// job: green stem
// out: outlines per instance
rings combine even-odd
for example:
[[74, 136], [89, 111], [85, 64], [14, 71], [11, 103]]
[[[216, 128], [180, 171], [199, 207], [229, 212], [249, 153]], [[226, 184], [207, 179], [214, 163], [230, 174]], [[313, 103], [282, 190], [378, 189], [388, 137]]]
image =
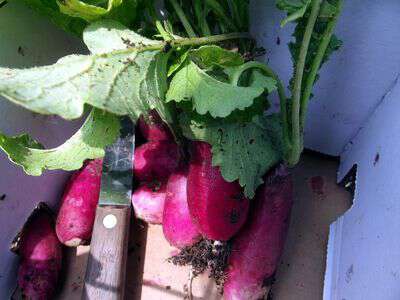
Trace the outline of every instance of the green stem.
[[312, 63], [310, 73], [307, 77], [303, 94], [301, 99], [300, 116], [300, 126], [301, 130], [304, 129], [309, 99], [311, 95], [313, 85], [325, 54], [327, 48], [331, 40], [332, 35], [337, 22], [338, 17], [340, 13], [342, 6], [342, 0], [339, 0], [337, 4], [335, 16], [329, 21], [325, 30], [323, 34], [321, 42], [317, 50], [317, 52]]
[[203, 36], [207, 36], [211, 35], [211, 31], [208, 24], [206, 19], [207, 15], [206, 8], [205, 8], [202, 0], [194, 0], [193, 6], [197, 19], [197, 21], [199, 25]]
[[154, 21], [157, 29], [160, 34], [165, 41], [168, 41], [172, 39], [172, 37], [164, 28], [164, 27], [160, 21], [157, 17], [155, 9], [152, 2], [151, 1], [145, 2], [148, 9], [149, 13], [151, 17]]
[[181, 22], [187, 33], [190, 38], [193, 38], [197, 36], [192, 27], [186, 16], [178, 2], [175, 0], [169, 0], [178, 16]]
[[172, 36], [165, 30], [163, 26], [159, 20], [156, 20], [155, 23], [156, 27], [159, 32], [161, 36], [165, 41], [169, 41], [172, 40]]
[[[180, 38], [172, 40], [168, 43], [162, 42], [154, 43], [154, 44], [136, 47], [132, 47], [125, 49], [115, 50], [110, 53], [116, 54], [120, 54], [136, 52], [154, 51], [159, 50], [163, 50], [167, 43], [173, 48], [178, 48], [184, 46], [198, 46], [210, 44], [214, 44], [220, 42], [228, 40], [241, 39], [252, 39], [249, 33], [243, 32], [236, 32], [234, 33], [224, 34], [208, 36], [209, 37], [191, 38]], [[107, 53], [105, 54], [99, 54], [100, 57], [109, 55]]]
[[262, 70], [267, 75], [271, 77], [276, 81], [278, 94], [280, 102], [281, 117], [282, 121], [282, 126], [284, 141], [285, 146], [286, 150], [291, 147], [290, 146], [289, 129], [288, 125], [287, 98], [285, 93], [285, 89], [281, 81], [275, 72], [271, 68], [264, 64], [256, 61], [250, 61], [238, 67], [237, 68], [230, 81], [232, 85], [237, 85], [241, 75], [245, 71], [252, 68], [257, 68]]
[[226, 25], [230, 30], [234, 30], [234, 31], [238, 30], [234, 23], [231, 20], [225, 13], [223, 7], [215, 0], [207, 0], [205, 1], [213, 11]]
[[244, 28], [242, 20], [240, 16], [236, 0], [228, 0], [228, 4], [230, 8], [231, 12], [231, 14], [233, 17], [236, 23], [238, 28]]
[[305, 31], [300, 49], [299, 56], [296, 64], [293, 88], [292, 93], [291, 121], [292, 121], [291, 135], [292, 141], [291, 139], [292, 146], [290, 150], [289, 157], [287, 157], [287, 162], [289, 166], [293, 166], [298, 163], [303, 148], [302, 133], [300, 130], [300, 103], [302, 82], [306, 58], [312, 33], [318, 16], [321, 3], [321, 0], [312, 0], [311, 7], [311, 12], [306, 26]]

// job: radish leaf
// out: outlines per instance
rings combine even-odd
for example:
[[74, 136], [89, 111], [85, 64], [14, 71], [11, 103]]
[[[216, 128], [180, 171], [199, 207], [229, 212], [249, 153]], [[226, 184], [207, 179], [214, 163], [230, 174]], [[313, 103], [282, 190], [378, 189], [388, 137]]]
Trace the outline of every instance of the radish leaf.
[[[33, 111], [43, 114], [55, 114], [67, 119], [79, 118], [83, 112], [83, 108], [86, 103], [96, 107], [118, 115], [128, 115], [135, 121], [140, 114], [147, 113], [150, 109], [162, 107], [167, 84], [166, 79], [166, 67], [168, 55], [160, 50], [142, 51], [144, 38], [137, 35], [136, 39], [129, 41], [139, 46], [127, 49], [108, 52], [104, 54], [82, 55], [72, 55], [62, 58], [55, 65], [26, 69], [16, 69], [0, 68], [0, 93], [11, 101]], [[99, 42], [95, 45], [104, 45], [109, 41], [111, 46], [115, 47], [115, 30], [106, 35], [107, 30], [95, 36], [89, 34], [90, 46], [93, 50], [96, 38]], [[95, 52], [101, 52], [98, 48]]]
[[83, 33], [83, 40], [86, 45], [92, 54], [101, 54], [117, 50], [125, 49], [136, 46], [156, 44], [157, 42], [146, 38], [129, 29], [120, 23], [113, 20], [103, 20], [101, 21], [95, 22], [88, 26]]
[[264, 91], [264, 87], [258, 86], [243, 87], [234, 85], [220, 81], [209, 75], [203, 70], [198, 67], [194, 62], [189, 62], [186, 66], [176, 73], [171, 82], [170, 87], [167, 93], [167, 101], [174, 101], [178, 102], [192, 100], [194, 109], [200, 114], [210, 113], [212, 117], [225, 117], [232, 113], [236, 109], [242, 110], [252, 105], [255, 98], [261, 95]]
[[295, 21], [303, 17], [307, 10], [311, 2], [311, 0], [279, 0], [277, 3], [277, 7], [282, 10], [286, 11], [288, 15], [286, 18], [281, 21], [281, 27], [285, 26], [287, 23]]
[[227, 50], [215, 45], [206, 45], [194, 50], [190, 50], [190, 57], [197, 65], [203, 69], [207, 69], [215, 66], [222, 67], [232, 67], [242, 65], [244, 62], [243, 58], [241, 57], [239, 53], [230, 51]]
[[213, 165], [220, 167], [221, 173], [225, 180], [231, 182], [237, 180], [244, 189], [245, 195], [250, 198], [253, 198], [257, 187], [263, 182], [262, 177], [266, 171], [280, 161], [282, 157], [281, 140], [281, 130], [279, 121], [279, 117], [274, 115], [269, 117], [255, 116], [251, 122], [244, 123], [234, 122], [228, 122], [224, 119], [211, 119], [203, 117], [197, 117], [193, 115], [182, 114], [181, 119], [181, 125], [183, 129], [183, 133], [188, 139], [205, 141], [212, 145], [213, 159]]
[[114, 115], [94, 108], [87, 119], [79, 130], [68, 140], [60, 146], [52, 149], [43, 149], [43, 146], [25, 134], [13, 137], [9, 137], [0, 133], [0, 148], [8, 154], [10, 160], [22, 167], [27, 174], [37, 176], [41, 175], [45, 169], [50, 170], [60, 169], [67, 170], [72, 170], [79, 169], [86, 159], [94, 159], [104, 156], [104, 147], [110, 144], [115, 140], [119, 133], [120, 124], [118, 118]]

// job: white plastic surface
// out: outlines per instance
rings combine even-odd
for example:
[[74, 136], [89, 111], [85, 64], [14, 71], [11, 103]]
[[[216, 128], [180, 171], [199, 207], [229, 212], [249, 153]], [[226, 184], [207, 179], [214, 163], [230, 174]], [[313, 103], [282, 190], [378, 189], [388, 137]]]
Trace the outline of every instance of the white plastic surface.
[[400, 163], [399, 149], [400, 141], [400, 80], [384, 98], [381, 104], [341, 156], [341, 165], [338, 176], [340, 181], [354, 164], [357, 166], [356, 190], [353, 207], [335, 223], [331, 225], [330, 247], [331, 255], [328, 260], [324, 299], [328, 300], [345, 299], [358, 300], [367, 299], [400, 300], [400, 175], [399, 171]]
[[[66, 178], [68, 174], [64, 172], [47, 172], [43, 177], [30, 177], [25, 175], [21, 168], [15, 166], [9, 162], [5, 154], [0, 150], [0, 196], [5, 195], [5, 199], [0, 201], [0, 299], [9, 299], [11, 291], [15, 284], [16, 272], [15, 265], [16, 256], [8, 250], [10, 242], [36, 204], [43, 200], [54, 207], [58, 202]], [[23, 67], [53, 63], [60, 57], [83, 49], [77, 39], [68, 36], [48, 22], [20, 4], [11, 1], [0, 9], [0, 66], [17, 67]], [[53, 117], [44, 117], [31, 113], [0, 98], [0, 131], [6, 134], [16, 134], [24, 132], [28, 132], [46, 146], [55, 146], [61, 143], [79, 127], [79, 121], [71, 122], [62, 121]]]

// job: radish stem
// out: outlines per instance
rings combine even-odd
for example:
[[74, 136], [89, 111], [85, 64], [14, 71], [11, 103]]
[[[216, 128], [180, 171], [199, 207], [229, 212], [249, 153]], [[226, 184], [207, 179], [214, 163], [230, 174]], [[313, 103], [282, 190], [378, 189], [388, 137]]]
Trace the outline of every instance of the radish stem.
[[178, 16], [180, 20], [188, 35], [188, 36], [192, 38], [197, 36], [192, 27], [189, 21], [186, 16], [181, 7], [176, 0], [169, 0], [174, 9]]
[[303, 146], [302, 137], [302, 132], [300, 132], [300, 107], [301, 89], [306, 58], [312, 34], [318, 15], [321, 3], [321, 0], [313, 0], [311, 4], [311, 12], [306, 27], [301, 46], [298, 59], [296, 64], [294, 82], [292, 92], [292, 104], [291, 115], [292, 119], [291, 138], [292, 147], [291, 147], [287, 161], [290, 166], [294, 166], [298, 163]]
[[338, 17], [340, 13], [342, 6], [342, 0], [339, 0], [337, 4], [337, 9], [335, 14], [333, 18], [328, 23], [325, 31], [322, 37], [321, 42], [318, 48], [317, 53], [313, 61], [311, 66], [311, 70], [306, 82], [303, 94], [301, 99], [300, 116], [301, 116], [300, 121], [300, 130], [303, 130], [305, 122], [309, 99], [311, 95], [311, 91], [316, 78], [317, 73], [319, 69], [325, 54], [327, 48], [331, 40], [332, 35], [337, 22]]

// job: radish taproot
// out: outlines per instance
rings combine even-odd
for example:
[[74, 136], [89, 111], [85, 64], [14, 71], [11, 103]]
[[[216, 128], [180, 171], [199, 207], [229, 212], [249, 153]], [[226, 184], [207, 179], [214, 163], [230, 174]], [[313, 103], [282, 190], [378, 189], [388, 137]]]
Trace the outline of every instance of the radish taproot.
[[67, 246], [75, 247], [86, 244], [90, 241], [95, 217], [96, 207], [98, 202], [100, 190], [102, 165], [102, 159], [97, 159], [88, 162], [78, 171], [73, 174], [69, 180], [64, 192], [56, 223], [56, 232], [60, 241]]
[[157, 180], [166, 181], [171, 173], [177, 168], [180, 162], [180, 150], [178, 146], [175, 142], [165, 141], [150, 141], [136, 148], [134, 155], [134, 174], [137, 179], [141, 181], [148, 181]]
[[57, 237], [54, 228], [54, 220], [46, 205], [41, 202], [34, 211], [14, 241], [12, 246], [12, 250], [20, 255], [20, 263], [17, 282], [21, 293], [24, 299], [30, 299], [41, 300], [52, 299], [57, 287], [58, 280], [62, 264], [62, 246]]
[[148, 115], [145, 119], [142, 115], [138, 122], [138, 126], [141, 133], [146, 140], [151, 141], [173, 141], [173, 136], [167, 124], [163, 122], [157, 111], [153, 110]]
[[132, 195], [132, 203], [134, 210], [135, 216], [140, 219], [148, 223], [155, 224], [162, 224], [163, 215], [165, 198], [166, 194], [166, 183], [158, 182], [149, 182], [151, 183], [144, 182], [136, 189]]
[[203, 142], [193, 142], [192, 147], [187, 189], [188, 197], [188, 204], [190, 213], [201, 234], [209, 239], [224, 241], [229, 240], [242, 226], [246, 221], [249, 205], [249, 201], [244, 195], [242, 189], [237, 181], [233, 182], [229, 182], [225, 181], [220, 172], [219, 167], [212, 167], [212, 156], [210, 144]]
[[167, 185], [163, 216], [163, 232], [165, 237], [170, 244], [178, 248], [182, 248], [190, 246], [194, 244], [200, 240], [201, 236], [195, 224], [194, 224], [190, 215], [187, 200], [187, 181], [188, 171], [186, 168], [182, 168], [170, 175]]
[[268, 292], [270, 287], [263, 283], [271, 281], [278, 266], [280, 258], [282, 254], [289, 224], [291, 210], [293, 202], [293, 188], [291, 176], [282, 167], [268, 176], [265, 183], [257, 191], [248, 221], [244, 227], [233, 240], [232, 251], [228, 263], [227, 275], [224, 287], [224, 300], [255, 300], [262, 299]]

